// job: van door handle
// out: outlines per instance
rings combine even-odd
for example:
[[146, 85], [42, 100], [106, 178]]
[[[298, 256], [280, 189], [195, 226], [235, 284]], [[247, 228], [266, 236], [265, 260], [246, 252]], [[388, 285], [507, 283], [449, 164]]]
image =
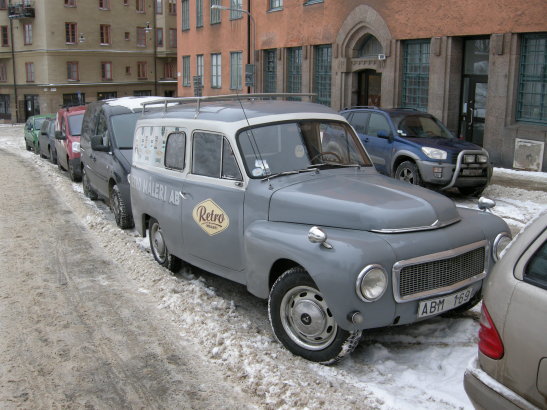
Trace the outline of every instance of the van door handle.
[[179, 192], [180, 197], [183, 199], [188, 199], [188, 193], [186, 192], [181, 192], [183, 191]]

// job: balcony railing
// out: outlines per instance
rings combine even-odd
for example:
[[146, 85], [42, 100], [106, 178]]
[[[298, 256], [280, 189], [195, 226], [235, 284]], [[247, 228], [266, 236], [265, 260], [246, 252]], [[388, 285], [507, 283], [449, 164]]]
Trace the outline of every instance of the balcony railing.
[[8, 16], [10, 19], [35, 18], [35, 11], [34, 2], [24, 1], [19, 3], [13, 4], [8, 5]]

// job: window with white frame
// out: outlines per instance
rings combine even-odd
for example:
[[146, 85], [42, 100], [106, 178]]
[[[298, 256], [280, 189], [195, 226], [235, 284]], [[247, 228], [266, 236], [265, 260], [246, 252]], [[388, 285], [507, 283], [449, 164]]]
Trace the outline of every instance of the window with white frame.
[[144, 13], [145, 11], [145, 9], [144, 0], [136, 0], [136, 11], [139, 13]]
[[101, 62], [101, 79], [104, 81], [111, 81], [112, 79], [112, 62]]
[[137, 63], [137, 73], [138, 79], [147, 79], [147, 62], [145, 62], [141, 61]]
[[221, 64], [221, 54], [217, 53], [213, 53], [215, 54], [211, 54], [211, 88], [221, 88], [222, 85], [221, 80], [222, 69]]
[[64, 3], [65, 7], [76, 7], [76, 0], [64, 0]]
[[34, 82], [35, 80], [35, 76], [34, 63], [32, 62], [25, 63], [26, 82]]
[[216, 24], [221, 23], [221, 10], [219, 9], [213, 9], [212, 6], [215, 5], [221, 6], [221, 0], [210, 0], [210, 8], [209, 6], [210, 12], [210, 23], [212, 24]]
[[242, 90], [242, 52], [230, 52], [230, 89], [235, 90]]
[[110, 8], [110, 0], [99, 0], [99, 9], [104, 10], [109, 10]]
[[201, 85], [204, 85], [204, 56], [202, 55], [197, 55], [196, 58], [196, 75], [201, 77]]
[[182, 59], [182, 85], [185, 87], [190, 87], [191, 83], [190, 78], [191, 78], [190, 67], [190, 56], [183, 56]]
[[137, 39], [137, 46], [140, 47], [146, 47], [146, 31], [144, 27], [137, 27], [137, 33], [136, 31]]
[[181, 0], [181, 13], [182, 27], [181, 25], [182, 30], [189, 30], [190, 28], [190, 20], [189, 11], [190, 13], [189, 4], [189, 0]]
[[31, 45], [33, 42], [33, 25], [28, 23], [27, 23], [23, 25], [24, 31], [24, 44], [27, 45]]
[[111, 26], [106, 24], [101, 24], [100, 27], [100, 44], [103, 45], [110, 45], [111, 43]]
[[203, 25], [203, 0], [196, 0], [196, 27], [202, 27]]
[[177, 0], [169, 0], [168, 5], [168, 11], [170, 15], [176, 15], [176, 6]]
[[79, 71], [78, 62], [70, 61], [72, 62], [67, 62], [67, 80], [72, 81], [79, 81]]
[[155, 9], [156, 14], [160, 15], [163, 14], [163, 0], [156, 0], [156, 11]]
[[176, 79], [176, 63], [170, 62], [166, 62], [164, 65], [164, 78], [167, 79]]
[[235, 20], [233, 19], [238, 19], [242, 18], [242, 12], [236, 10], [241, 10], [243, 6], [242, 5], [242, 0], [230, 0], [230, 8], [233, 10], [230, 10], [230, 19]]
[[77, 24], [74, 22], [66, 22], [65, 25], [65, 42], [68, 44], [75, 44], [76, 42]]
[[270, 10], [281, 9], [283, 6], [283, 0], [269, 0], [269, 6]]

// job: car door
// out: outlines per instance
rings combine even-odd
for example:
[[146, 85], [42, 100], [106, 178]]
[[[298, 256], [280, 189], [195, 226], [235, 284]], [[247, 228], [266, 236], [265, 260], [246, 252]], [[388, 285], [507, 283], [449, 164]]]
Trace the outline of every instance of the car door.
[[192, 151], [191, 170], [181, 188], [183, 252], [219, 266], [235, 271], [242, 271], [244, 264], [242, 253], [243, 233], [243, 216], [244, 192], [242, 175], [228, 140], [220, 134], [201, 131], [195, 131], [192, 136]]
[[547, 405], [547, 328], [546, 324], [547, 310], [547, 231], [544, 230], [542, 234], [534, 240], [516, 264], [514, 272], [516, 282], [506, 316], [503, 332], [505, 355], [504, 378], [503, 382], [517, 393], [541, 408]]
[[[364, 144], [377, 170], [383, 174], [390, 175], [390, 167], [392, 154], [391, 150], [393, 145], [390, 139], [386, 138], [386, 136], [391, 136], [392, 134], [389, 122], [386, 116], [378, 112], [371, 112], [364, 137]], [[383, 133], [385, 137], [379, 137], [377, 133]]]
[[100, 112], [97, 119], [94, 135], [102, 137], [102, 145], [106, 146], [110, 148], [108, 151], [100, 151], [91, 149], [89, 169], [86, 169], [91, 186], [97, 193], [106, 198], [109, 198], [108, 186], [111, 164], [111, 149], [110, 134], [107, 117], [103, 112]]

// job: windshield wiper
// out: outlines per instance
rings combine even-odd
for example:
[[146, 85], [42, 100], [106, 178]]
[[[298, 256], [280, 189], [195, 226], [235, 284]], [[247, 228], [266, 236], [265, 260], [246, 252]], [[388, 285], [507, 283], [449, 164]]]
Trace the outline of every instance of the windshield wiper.
[[304, 169], [297, 170], [285, 171], [269, 175], [261, 179], [261, 181], [265, 181], [274, 178], [281, 176], [291, 175], [308, 172], [316, 172], [319, 170], [316, 168], [310, 168], [312, 167]]
[[331, 167], [352, 168], [361, 168], [361, 164], [343, 164], [331, 162], [326, 162], [328, 163], [322, 163], [314, 164], [309, 166], [308, 169], [319, 168]]

